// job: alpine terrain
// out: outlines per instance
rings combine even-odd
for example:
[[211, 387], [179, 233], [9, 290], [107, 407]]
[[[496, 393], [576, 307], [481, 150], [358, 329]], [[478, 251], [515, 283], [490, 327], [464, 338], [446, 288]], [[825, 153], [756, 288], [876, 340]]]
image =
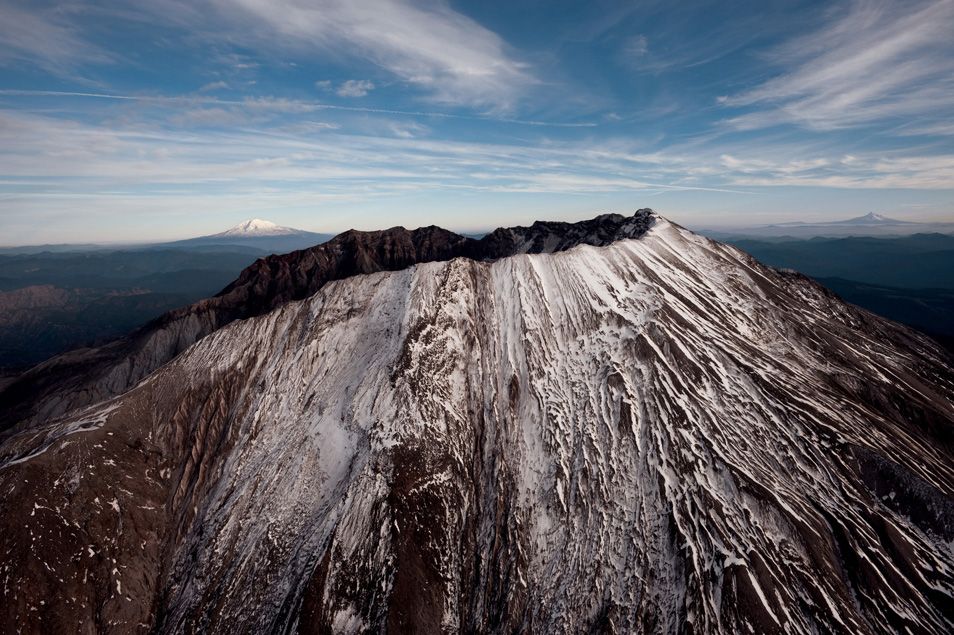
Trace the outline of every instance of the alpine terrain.
[[548, 223], [496, 231], [477, 241], [435, 227], [346, 233], [313, 248], [258, 260], [217, 296], [172, 312], [114, 343], [53, 358], [0, 389], [0, 632], [314, 633], [405, 632], [948, 633], [954, 630], [954, 360], [930, 338], [850, 305], [803, 275], [765, 267], [743, 252], [692, 233], [645, 209], [631, 216], [606, 215], [578, 224]]
[[309, 247], [328, 240], [333, 236], [278, 225], [270, 221], [259, 219], [249, 219], [223, 232], [156, 245], [160, 247], [182, 249], [191, 249], [217, 247], [242, 247], [280, 253]]

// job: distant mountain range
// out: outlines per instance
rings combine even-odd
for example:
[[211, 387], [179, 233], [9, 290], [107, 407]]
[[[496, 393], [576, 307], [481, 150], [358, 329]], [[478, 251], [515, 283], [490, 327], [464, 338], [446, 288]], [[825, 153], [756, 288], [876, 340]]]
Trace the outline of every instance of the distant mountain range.
[[334, 235], [317, 233], [278, 225], [267, 220], [251, 219], [220, 233], [163, 244], [158, 246], [178, 248], [225, 246], [235, 246], [250, 247], [271, 253], [285, 253], [314, 246], [330, 239]]
[[878, 227], [889, 226], [917, 226], [922, 224], [920, 223], [889, 218], [879, 214], [873, 213], [869, 213], [865, 215], [844, 220], [809, 223], [800, 221], [772, 224], [767, 227], [794, 227], [817, 226], [823, 227], [840, 226], [859, 226], [868, 227], [873, 226]]
[[900, 220], [873, 213], [869, 213], [862, 216], [841, 220], [821, 222], [796, 221], [727, 229], [704, 229], [698, 230], [704, 235], [721, 240], [737, 238], [799, 238], [861, 236], [899, 236], [920, 233], [931, 233], [954, 234], [954, 222], [938, 222], [926, 223]]
[[219, 233], [176, 241], [155, 243], [125, 244], [50, 244], [4, 247], [0, 247], [0, 254], [10, 255], [21, 254], [90, 252], [95, 251], [135, 251], [164, 249], [214, 251], [221, 251], [222, 247], [235, 248], [247, 253], [256, 252], [262, 255], [273, 253], [284, 253], [310, 247], [325, 242], [334, 236], [331, 234], [317, 233], [278, 225], [270, 221], [259, 219], [250, 219]]
[[68, 350], [103, 342], [123, 334], [163, 313], [217, 293], [243, 269], [259, 258], [275, 253], [287, 253], [326, 242], [330, 236], [282, 226], [261, 219], [251, 219], [220, 233], [175, 242], [133, 245], [46, 245], [0, 249], [0, 375], [35, 364], [51, 356]]

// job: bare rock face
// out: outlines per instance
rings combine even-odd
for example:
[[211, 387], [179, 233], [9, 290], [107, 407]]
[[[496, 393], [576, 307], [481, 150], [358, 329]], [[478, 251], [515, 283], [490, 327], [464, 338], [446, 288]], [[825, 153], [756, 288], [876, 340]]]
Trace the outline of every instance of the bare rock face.
[[409, 231], [401, 227], [375, 232], [347, 231], [328, 242], [309, 249], [262, 258], [243, 271], [239, 278], [215, 297], [166, 314], [127, 337], [98, 348], [73, 351], [44, 362], [4, 387], [0, 385], [0, 439], [9, 428], [25, 428], [81, 407], [121, 394], [202, 338], [233, 321], [260, 315], [286, 302], [309, 297], [328, 282], [359, 274], [400, 270], [418, 263], [448, 260], [461, 256], [485, 261], [520, 253], [558, 252], [579, 244], [604, 245], [620, 239], [637, 237], [648, 229], [653, 214], [650, 209], [641, 209], [632, 217], [610, 214], [579, 223], [539, 222], [532, 226], [496, 230], [479, 241], [432, 226]]
[[[261, 303], [258, 316], [219, 327], [124, 393], [15, 432], [0, 447], [0, 631], [36, 632], [724, 632], [947, 633], [954, 627], [954, 376], [950, 357], [927, 338], [850, 306], [804, 277], [765, 268], [738, 250], [698, 237], [656, 216], [625, 218], [599, 218], [570, 244], [560, 238], [569, 228], [535, 225], [534, 234], [495, 232], [481, 245], [510, 244], [511, 256], [494, 251], [317, 283], [280, 259], [265, 260], [226, 291]], [[429, 248], [384, 238], [366, 251], [348, 248], [345, 269], [426, 258], [454, 239], [431, 229]], [[307, 278], [317, 291], [266, 301], [278, 289], [301, 288]], [[287, 280], [268, 291], [263, 279]]]

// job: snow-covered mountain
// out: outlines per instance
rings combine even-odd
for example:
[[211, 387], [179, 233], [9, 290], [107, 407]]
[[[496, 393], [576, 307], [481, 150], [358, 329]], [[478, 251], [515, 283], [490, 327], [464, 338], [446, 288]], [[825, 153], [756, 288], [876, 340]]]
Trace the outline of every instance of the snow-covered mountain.
[[767, 227], [800, 227], [813, 226], [821, 227], [850, 225], [857, 226], [919, 225], [920, 223], [889, 218], [883, 215], [871, 212], [864, 215], [847, 219], [841, 220], [822, 222], [811, 222], [797, 221], [770, 225]]
[[14, 426], [0, 448], [0, 626], [34, 631], [303, 632], [951, 632], [954, 591], [954, 375], [951, 358], [928, 338], [848, 305], [805, 277], [765, 268], [742, 252], [693, 234], [644, 209], [631, 218], [609, 215], [578, 225], [543, 224], [494, 232], [478, 242], [435, 228], [347, 234], [312, 250], [261, 260], [218, 297], [167, 317], [118, 356], [114, 347], [90, 354], [84, 380], [78, 358], [60, 359], [2, 395]]
[[954, 234], [954, 222], [919, 222], [899, 220], [872, 212], [861, 216], [832, 221], [796, 221], [727, 229], [715, 229], [699, 230], [706, 235], [715, 239], [760, 238], [801, 238], [859, 236], [882, 237], [911, 235], [921, 233], [931, 233]]
[[198, 247], [207, 248], [211, 246], [234, 246], [251, 247], [273, 253], [281, 253], [308, 248], [326, 241], [333, 236], [278, 225], [270, 221], [259, 219], [250, 219], [220, 233], [168, 243], [163, 243], [153, 247], [164, 247], [183, 248]]
[[250, 219], [239, 224], [219, 234], [215, 234], [211, 237], [229, 237], [240, 236], [244, 237], [265, 236], [274, 236], [287, 235], [301, 233], [302, 230], [298, 230], [288, 227], [280, 226], [270, 221], [258, 219]]
[[890, 218], [883, 215], [872, 212], [864, 215], [841, 221], [835, 221], [830, 224], [853, 225], [917, 225], [918, 223]]

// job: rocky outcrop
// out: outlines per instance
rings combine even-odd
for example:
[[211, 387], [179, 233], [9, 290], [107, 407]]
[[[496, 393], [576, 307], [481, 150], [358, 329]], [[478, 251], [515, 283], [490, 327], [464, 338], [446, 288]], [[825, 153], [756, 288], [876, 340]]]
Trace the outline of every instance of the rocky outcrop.
[[[300, 301], [288, 296], [269, 312], [219, 328], [124, 394], [52, 422], [18, 432], [0, 445], [0, 630], [32, 632], [659, 632], [951, 632], [954, 589], [952, 505], [954, 498], [954, 373], [950, 357], [927, 338], [850, 306], [803, 277], [764, 268], [738, 250], [708, 241], [660, 219], [635, 240], [493, 259], [459, 258], [331, 281]], [[369, 253], [396, 261], [402, 248], [381, 246]], [[521, 250], [545, 252], [554, 242], [521, 241]]]

